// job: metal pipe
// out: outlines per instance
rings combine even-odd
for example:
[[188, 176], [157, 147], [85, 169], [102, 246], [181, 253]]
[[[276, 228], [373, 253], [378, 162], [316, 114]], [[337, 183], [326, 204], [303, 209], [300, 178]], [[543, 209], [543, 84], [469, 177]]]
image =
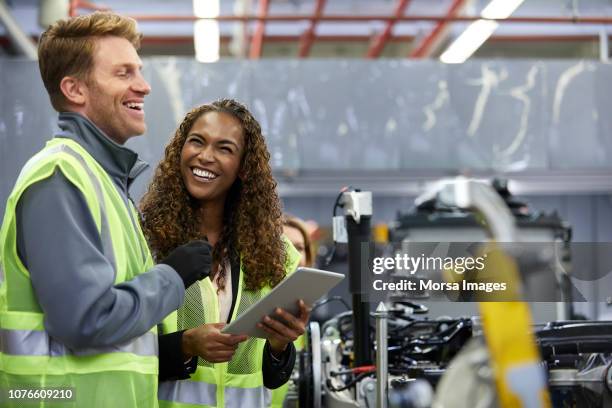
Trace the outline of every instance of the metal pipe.
[[78, 0], [70, 0], [69, 6], [69, 10], [68, 14], [70, 17], [74, 17], [77, 15], [77, 11], [79, 7], [80, 3], [80, 1]]
[[102, 5], [95, 4], [94, 2], [86, 0], [70, 0], [69, 5], [68, 14], [70, 17], [74, 17], [78, 15], [78, 9], [85, 9], [95, 11], [106, 11], [110, 10], [110, 7]]
[[315, 35], [315, 31], [317, 23], [323, 12], [325, 6], [326, 0], [317, 0], [313, 17], [310, 22], [310, 26], [304, 33], [300, 40], [298, 56], [300, 58], [304, 58], [308, 56], [311, 47], [316, 37]]
[[[579, 42], [591, 42], [598, 41], [599, 35], [584, 35], [539, 35], [511, 36], [503, 35], [490, 37], [488, 42], [518, 42], [525, 41], [560, 42], [574, 41]], [[193, 36], [167, 36], [147, 35], [141, 40], [141, 44], [146, 45], [168, 44], [169, 45], [182, 44], [193, 45]], [[315, 35], [314, 38], [317, 42], [364, 42], [370, 40], [372, 36], [366, 35]], [[264, 40], [266, 43], [271, 42], [293, 42], [301, 40], [301, 36], [295, 35], [265, 35]], [[408, 42], [413, 40], [414, 36], [404, 35], [390, 37], [388, 42]], [[231, 41], [231, 36], [221, 36], [221, 42], [225, 44]], [[0, 45], [7, 45], [6, 37], [0, 36]]]
[[[449, 21], [442, 21], [437, 23], [433, 30], [418, 43], [409, 54], [409, 58], [425, 58], [432, 55], [446, 36], [449, 30]], [[448, 10], [447, 15], [451, 17], [458, 15], [464, 7], [466, 3], [466, 0], [454, 0]]]
[[[484, 19], [479, 16], [457, 16], [435, 15], [406, 15], [398, 17], [390, 15], [337, 15], [323, 15], [318, 17], [318, 21], [329, 22], [355, 22], [378, 21], [415, 22], [423, 21], [438, 22], [471, 22], [479, 20], [483, 20], [496, 21], [500, 23], [537, 23], [560, 24], [612, 24], [612, 17], [510, 17], [503, 19]], [[314, 19], [312, 15], [287, 15], [280, 14], [267, 16], [251, 15], [240, 16], [234, 15], [225, 15], [213, 18], [218, 21], [243, 21], [292, 22], [310, 20]], [[168, 21], [166, 22], [194, 21], [198, 19], [195, 15], [128, 15], [140, 22], [155, 22]]]
[[37, 60], [37, 49], [34, 43], [22, 29], [12, 15], [3, 1], [0, 1], [0, 20], [4, 26], [13, 43], [18, 50], [30, 60]]
[[261, 56], [263, 46], [263, 42], [265, 30], [265, 20], [268, 16], [269, 4], [269, 0], [259, 0], [258, 21], [254, 34], [252, 38], [250, 47], [249, 56], [252, 59], [259, 59]]
[[376, 350], [376, 385], [377, 389], [376, 398], [376, 408], [387, 408], [388, 404], [388, 365], [387, 328], [388, 311], [383, 302], [380, 302], [376, 310], [376, 337], [377, 341]]
[[[366, 58], [377, 58], [383, 50], [386, 43], [392, 34], [392, 30], [396, 20], [388, 20], [383, 31], [372, 43], [366, 54]], [[393, 15], [396, 17], [401, 17], [409, 4], [411, 0], [398, 0]]]

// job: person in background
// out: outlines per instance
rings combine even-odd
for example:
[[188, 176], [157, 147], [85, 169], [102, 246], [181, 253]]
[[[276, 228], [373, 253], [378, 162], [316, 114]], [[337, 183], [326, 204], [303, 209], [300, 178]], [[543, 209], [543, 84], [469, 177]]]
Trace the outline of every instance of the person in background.
[[[96, 13], [56, 22], [41, 35], [38, 51], [40, 72], [54, 109], [59, 112], [59, 130], [43, 149], [25, 164], [8, 199], [0, 237], [0, 406], [22, 406], [23, 399], [10, 399], [9, 390], [33, 390], [54, 389], [71, 399], [66, 404], [85, 407], [157, 407], [158, 343], [156, 324], [182, 304], [186, 287], [208, 274], [211, 262], [210, 246], [204, 242], [186, 242], [154, 265], [128, 192], [130, 184], [147, 166], [123, 144], [131, 137], [145, 133], [144, 100], [151, 88], [141, 73], [142, 63], [137, 53], [141, 37], [134, 20], [111, 13]], [[27, 406], [48, 406], [44, 399], [34, 399]]]
[[306, 267], [312, 267], [314, 264], [314, 251], [310, 236], [308, 232], [307, 227], [304, 221], [296, 217], [289, 215], [285, 215], [283, 218], [283, 232], [288, 239], [290, 240], [301, 256], [299, 266]]
[[270, 164], [270, 158], [259, 124], [245, 106], [232, 99], [224, 99], [196, 108], [187, 113], [167, 147], [141, 204], [141, 211], [144, 230], [155, 256], [160, 259], [180, 245], [193, 239], [206, 239], [213, 247], [212, 275], [188, 289], [184, 305], [164, 321], [163, 331], [182, 333], [183, 355], [176, 363], [184, 371], [160, 383], [159, 395], [160, 405], [166, 407], [262, 407], [270, 404], [270, 390], [279, 387], [288, 380], [295, 362], [294, 342], [303, 332], [311, 310], [299, 301], [299, 313], [297, 317], [279, 308], [274, 316], [265, 316], [258, 325], [269, 334], [266, 340], [222, 333], [222, 328], [263, 297], [288, 274], [296, 270], [300, 255], [282, 233], [282, 215]]

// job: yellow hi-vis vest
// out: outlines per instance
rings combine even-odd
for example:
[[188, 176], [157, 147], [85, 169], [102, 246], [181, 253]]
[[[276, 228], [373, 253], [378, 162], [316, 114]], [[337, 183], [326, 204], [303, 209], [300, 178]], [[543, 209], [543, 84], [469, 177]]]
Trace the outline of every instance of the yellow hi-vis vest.
[[136, 211], [131, 203], [128, 209], [110, 177], [96, 161], [77, 143], [69, 139], [55, 138], [25, 165], [8, 200], [0, 235], [0, 407], [23, 406], [24, 401], [16, 398], [14, 390], [71, 389], [72, 400], [48, 398], [47, 402], [32, 392], [27, 407], [157, 407], [158, 346], [156, 328], [131, 341], [109, 347], [72, 350], [48, 335], [43, 324], [44, 317], [33, 290], [29, 274], [17, 254], [15, 213], [18, 201], [27, 187], [51, 176], [57, 168], [84, 196], [99, 232], [105, 256], [115, 265], [115, 284], [129, 280], [152, 267], [153, 261], [138, 222]]
[[[211, 363], [200, 358], [196, 371], [189, 379], [183, 380], [161, 382], [159, 386], [159, 404], [161, 408], [183, 408], [196, 406], [201, 407], [256, 408], [265, 407], [271, 404], [271, 392], [263, 386], [262, 359], [265, 340], [251, 337], [239, 345], [231, 360], [224, 363]], [[217, 293], [210, 279], [207, 278], [198, 282], [200, 289], [204, 320], [204, 324], [220, 322]], [[244, 288], [244, 274], [241, 266], [239, 277], [238, 291], [233, 312], [230, 321], [232, 321], [269, 292], [271, 288], [265, 287], [257, 291], [249, 291]], [[287, 252], [286, 273], [290, 275], [297, 267], [301, 256], [289, 241], [285, 240]], [[165, 319], [162, 325], [165, 333], [176, 331], [181, 308], [178, 312], [174, 312]]]

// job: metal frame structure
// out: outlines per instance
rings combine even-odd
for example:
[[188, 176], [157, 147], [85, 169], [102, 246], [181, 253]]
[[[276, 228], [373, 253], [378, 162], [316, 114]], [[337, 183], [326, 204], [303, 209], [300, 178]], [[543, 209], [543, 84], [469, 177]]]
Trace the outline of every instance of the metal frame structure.
[[[366, 57], [369, 58], [377, 58], [380, 54], [384, 48], [385, 44], [392, 34], [392, 30], [394, 25], [397, 20], [390, 20], [386, 22], [386, 25], [382, 33], [375, 39], [370, 47], [367, 52]], [[398, 18], [402, 16], [405, 10], [409, 4], [411, 0], [399, 0], [394, 10], [394, 16]]]
[[[436, 15], [406, 15], [397, 17], [393, 15], [354, 15], [338, 14], [317, 16], [313, 15], [299, 15], [280, 14], [276, 15], [245, 15], [241, 16], [235, 15], [221, 15], [213, 19], [218, 21], [235, 22], [261, 21], [266, 22], [296, 22], [315, 19], [319, 22], [366, 22], [375, 21], [416, 22], [471, 22], [479, 20], [487, 20], [502, 23], [526, 23], [531, 24], [535, 23], [552, 24], [588, 24], [603, 25], [612, 24], [612, 17], [596, 17], [592, 16], [584, 17], [550, 17], [546, 16], [510, 17], [505, 19], [493, 18], [483, 18], [479, 16], [458, 16]], [[192, 21], [198, 20], [198, 17], [190, 15], [127, 15], [141, 22], [169, 22]]]
[[[437, 55], [437, 51], [447, 38], [452, 23], [467, 23], [482, 19], [479, 15], [463, 15], [468, 0], [452, 0], [444, 14], [436, 15], [412, 14], [406, 12], [414, 2], [410, 0], [396, 0], [392, 11], [389, 15], [377, 14], [364, 14], [352, 15], [323, 12], [327, 4], [326, 0], [314, 0], [312, 13], [303, 13], [296, 15], [270, 13], [271, 0], [257, 0], [257, 13], [242, 15], [221, 15], [215, 18], [220, 22], [232, 22], [253, 23], [246, 43], [248, 50], [244, 55], [251, 59], [260, 59], [266, 42], [298, 42], [297, 58], [306, 58], [310, 55], [312, 47], [316, 42], [347, 41], [371, 42], [362, 57], [370, 59], [379, 58], [388, 43], [411, 43], [411, 49], [406, 58], [429, 58]], [[601, 16], [582, 16], [576, 13], [566, 17], [538, 16], [524, 16], [495, 20], [501, 23], [540, 24], [607, 25], [612, 24], [612, 17]], [[383, 22], [385, 27], [373, 35], [325, 35], [317, 34], [317, 28], [320, 23], [360, 23]], [[574, 35], [505, 35], [493, 36], [489, 41], [493, 42], [498, 41], [602, 41], [602, 35], [586, 35], [578, 33]], [[137, 14], [129, 16], [140, 22], [190, 22], [198, 19], [195, 15], [177, 14]], [[298, 35], [281, 36], [275, 35], [266, 35], [266, 28], [269, 23], [287, 23], [290, 22], [300, 23], [308, 22], [307, 27]], [[393, 34], [394, 28], [398, 23], [412, 23], [425, 22], [434, 23], [432, 28], [422, 35]], [[93, 1], [83, 0], [70, 0], [68, 14], [75, 17], [81, 11], [104, 10], [109, 8]], [[192, 40], [186, 36], [176, 37], [158, 36], [147, 36], [144, 43], [169, 44], [185, 43]], [[0, 39], [0, 44], [5, 44], [6, 40]], [[227, 36], [220, 41], [227, 42]]]
[[315, 7], [314, 13], [309, 26], [302, 36], [300, 40], [299, 50], [298, 55], [299, 58], [303, 58], [307, 57], [310, 51], [312, 45], [316, 37], [315, 32], [317, 24], [323, 12], [325, 6], [326, 0], [317, 0]]
[[108, 10], [108, 7], [102, 6], [103, 5], [98, 5], [90, 1], [84, 0], [70, 0], [68, 14], [71, 18], [78, 14], [78, 9], [84, 9], [93, 11], [100, 10]]
[[256, 27], [255, 32], [252, 38], [250, 47], [249, 56], [252, 59], [259, 59], [261, 56], [263, 45], [265, 29], [265, 20], [262, 20], [268, 17], [269, 5], [269, 0], [260, 0], [259, 3], [258, 17], [263, 19], [258, 19]]
[[[412, 58], [421, 58], [430, 57], [434, 51], [440, 46], [443, 40], [448, 34], [449, 21], [439, 21], [431, 32], [417, 44], [415, 46], [409, 55]], [[447, 16], [451, 17], [455, 17], [459, 15], [463, 9], [467, 1], [465, 0], [454, 0], [447, 12]]]

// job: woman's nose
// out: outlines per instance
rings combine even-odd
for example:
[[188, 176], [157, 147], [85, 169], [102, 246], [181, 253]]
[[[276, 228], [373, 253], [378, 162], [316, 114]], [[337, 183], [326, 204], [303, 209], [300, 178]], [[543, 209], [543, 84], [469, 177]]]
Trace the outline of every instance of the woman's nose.
[[199, 155], [199, 159], [205, 162], [211, 162], [215, 160], [215, 158], [213, 150], [210, 146], [207, 146], [200, 151]]

